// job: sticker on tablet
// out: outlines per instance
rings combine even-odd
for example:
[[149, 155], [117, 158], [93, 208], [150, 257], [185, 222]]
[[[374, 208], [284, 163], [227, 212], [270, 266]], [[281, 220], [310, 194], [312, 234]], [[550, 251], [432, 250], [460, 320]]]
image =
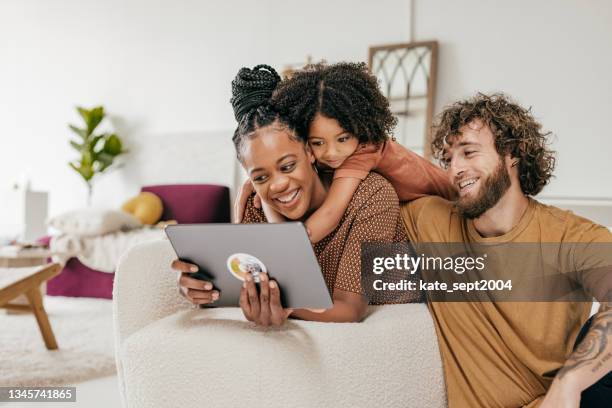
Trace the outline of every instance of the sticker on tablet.
[[229, 256], [227, 260], [227, 268], [233, 276], [242, 281], [245, 281], [246, 274], [250, 272], [253, 276], [255, 282], [260, 282], [259, 274], [263, 272], [267, 272], [265, 265], [255, 256], [243, 253], [236, 253]]

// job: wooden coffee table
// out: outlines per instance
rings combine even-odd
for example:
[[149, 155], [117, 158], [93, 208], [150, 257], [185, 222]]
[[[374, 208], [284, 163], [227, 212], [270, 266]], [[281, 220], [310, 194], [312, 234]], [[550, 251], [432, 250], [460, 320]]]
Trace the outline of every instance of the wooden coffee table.
[[[47, 349], [52, 350], [57, 349], [58, 346], [49, 321], [48, 316], [44, 307], [40, 287], [42, 284], [59, 273], [61, 269], [60, 264], [48, 264], [43, 266], [15, 268], [0, 268], [0, 307], [9, 309], [26, 310], [33, 312], [35, 316]], [[15, 304], [9, 303], [21, 295], [25, 295], [28, 300], [29, 305]]]

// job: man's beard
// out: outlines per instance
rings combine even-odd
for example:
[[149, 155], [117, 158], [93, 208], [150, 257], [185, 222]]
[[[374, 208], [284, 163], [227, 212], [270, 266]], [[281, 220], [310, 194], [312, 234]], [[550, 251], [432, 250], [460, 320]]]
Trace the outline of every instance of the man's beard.
[[477, 218], [496, 205], [503, 195], [509, 188], [511, 184], [510, 177], [502, 159], [500, 163], [493, 173], [487, 177], [480, 189], [478, 196], [473, 199], [464, 199], [458, 198], [455, 202], [455, 206], [463, 217], [469, 219], [473, 219]]

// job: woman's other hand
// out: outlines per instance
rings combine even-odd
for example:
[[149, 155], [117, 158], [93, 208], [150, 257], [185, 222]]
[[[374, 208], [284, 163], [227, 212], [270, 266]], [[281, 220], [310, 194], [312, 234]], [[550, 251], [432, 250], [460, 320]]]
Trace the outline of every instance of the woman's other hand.
[[284, 324], [288, 317], [293, 311], [292, 309], [284, 309], [281, 304], [280, 299], [280, 290], [276, 281], [269, 279], [267, 273], [260, 273], [260, 290], [258, 294], [256, 285], [251, 274], [249, 272], [242, 287], [240, 297], [240, 306], [246, 319], [259, 325], [267, 327], [270, 326], [280, 326]]
[[[246, 180], [239, 190], [234, 203], [234, 223], [241, 223], [244, 217], [244, 213], [245, 211], [248, 198], [254, 191], [254, 189], [251, 180]], [[255, 195], [253, 202], [255, 208], [261, 208], [261, 200], [259, 196]]]
[[213, 289], [212, 283], [191, 277], [190, 274], [198, 271], [198, 267], [196, 265], [181, 261], [177, 259], [172, 262], [171, 267], [174, 270], [178, 272], [177, 282], [179, 291], [179, 293], [193, 304], [196, 305], [201, 305], [211, 303], [215, 301], [219, 298], [219, 292]]

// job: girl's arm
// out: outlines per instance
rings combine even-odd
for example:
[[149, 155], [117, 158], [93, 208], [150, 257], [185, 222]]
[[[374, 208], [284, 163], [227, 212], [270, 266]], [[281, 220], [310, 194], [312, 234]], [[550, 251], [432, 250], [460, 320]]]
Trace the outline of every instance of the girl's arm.
[[286, 221], [285, 217], [269, 206], [265, 201], [261, 200], [261, 203], [262, 209], [266, 218], [269, 223], [281, 223]]
[[[240, 223], [244, 222], [245, 213], [249, 197], [253, 194], [254, 190], [251, 180], [246, 180], [239, 190], [234, 203], [234, 210], [233, 215], [234, 223]], [[267, 222], [272, 223], [276, 223], [285, 222], [286, 220], [283, 216], [271, 208], [266, 204], [256, 195], [253, 198], [253, 204], [255, 208], [262, 208], [266, 217]]]
[[333, 180], [324, 203], [307, 219], [305, 223], [310, 239], [312, 243], [317, 243], [332, 232], [336, 228], [347, 209], [351, 200], [361, 181], [359, 178], [349, 177], [341, 177]]
[[320, 312], [313, 311], [308, 309], [294, 309], [290, 316], [298, 319], [310, 321], [327, 322], [360, 322], [364, 318], [367, 311], [367, 301], [363, 295], [356, 293], [339, 290], [335, 290], [333, 297], [333, 307]]

